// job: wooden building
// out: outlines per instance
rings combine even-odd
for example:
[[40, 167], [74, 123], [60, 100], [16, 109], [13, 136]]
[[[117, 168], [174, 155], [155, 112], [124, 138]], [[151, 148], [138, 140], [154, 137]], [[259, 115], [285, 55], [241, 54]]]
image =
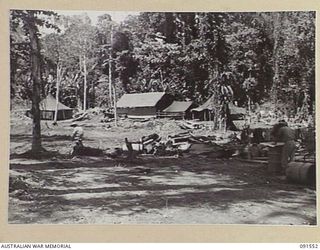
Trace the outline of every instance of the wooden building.
[[174, 101], [172, 104], [161, 112], [160, 113], [160, 117], [167, 117], [179, 119], [186, 119], [191, 118], [191, 116], [190, 111], [193, 104], [193, 102], [191, 101]]
[[121, 97], [117, 103], [117, 111], [118, 115], [122, 116], [126, 116], [130, 118], [145, 118], [156, 117], [158, 112], [162, 111], [166, 108], [172, 103], [173, 99], [172, 97], [164, 92], [150, 92], [148, 93], [139, 93], [125, 94]]

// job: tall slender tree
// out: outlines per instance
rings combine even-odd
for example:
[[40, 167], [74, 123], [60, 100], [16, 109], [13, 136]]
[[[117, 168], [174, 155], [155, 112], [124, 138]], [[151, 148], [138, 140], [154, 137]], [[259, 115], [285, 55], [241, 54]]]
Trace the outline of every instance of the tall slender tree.
[[41, 75], [41, 64], [42, 60], [41, 49], [38, 26], [44, 26], [48, 28], [57, 28], [49, 22], [51, 21], [44, 18], [44, 16], [50, 16], [54, 15], [54, 12], [47, 11], [29, 10], [21, 11], [23, 10], [11, 10], [12, 23], [13, 27], [18, 27], [20, 22], [29, 40], [30, 50], [31, 78], [32, 84], [32, 108], [31, 110], [33, 118], [32, 141], [32, 146], [31, 150], [34, 154], [38, 153], [42, 151], [41, 138], [41, 126], [40, 107], [39, 107], [41, 91], [42, 80]]

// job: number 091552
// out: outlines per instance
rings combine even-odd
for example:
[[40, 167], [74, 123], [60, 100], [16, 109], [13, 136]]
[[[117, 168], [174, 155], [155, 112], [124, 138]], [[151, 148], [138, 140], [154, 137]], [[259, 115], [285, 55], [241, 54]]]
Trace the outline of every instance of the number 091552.
[[310, 243], [302, 243], [304, 244], [300, 244], [300, 248], [303, 249], [318, 249], [318, 244]]

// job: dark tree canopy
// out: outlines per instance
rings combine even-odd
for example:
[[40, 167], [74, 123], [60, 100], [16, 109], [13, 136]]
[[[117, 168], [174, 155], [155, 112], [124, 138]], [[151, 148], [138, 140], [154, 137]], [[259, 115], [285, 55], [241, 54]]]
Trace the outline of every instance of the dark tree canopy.
[[[56, 16], [52, 18], [41, 18], [51, 16], [52, 12], [37, 12], [34, 17], [30, 17], [27, 11], [12, 11], [11, 16], [11, 91], [12, 97], [27, 99], [32, 97], [32, 87], [30, 57], [30, 36], [25, 26], [32, 19], [37, 27], [51, 27], [56, 26], [61, 29], [61, 33], [42, 35], [38, 45], [42, 48], [39, 58], [43, 63], [41, 88], [55, 93], [54, 83], [56, 76], [52, 70], [58, 62], [54, 51], [59, 52], [61, 66], [64, 70], [60, 94], [62, 102], [73, 107], [82, 102], [84, 98], [83, 91], [84, 85], [83, 60], [85, 60], [87, 73], [86, 78], [88, 93], [86, 97], [89, 107], [110, 104], [107, 85], [111, 59], [112, 81], [119, 96], [125, 92], [166, 91], [172, 94], [179, 100], [191, 99], [200, 105], [213, 94], [219, 95], [217, 104], [235, 100], [241, 106], [247, 107], [248, 103], [254, 104], [272, 100], [285, 104], [295, 113], [307, 101], [311, 113], [315, 98], [315, 12], [232, 13], [152, 12], [143, 12], [135, 16], [129, 16], [120, 24], [114, 22], [109, 14], [100, 15], [94, 25], [87, 14], [75, 16]], [[232, 97], [228, 98], [220, 91], [225, 88], [232, 90]], [[59, 42], [60, 49], [53, 46]], [[48, 75], [54, 80], [48, 82]], [[38, 28], [35, 34], [40, 37]]]

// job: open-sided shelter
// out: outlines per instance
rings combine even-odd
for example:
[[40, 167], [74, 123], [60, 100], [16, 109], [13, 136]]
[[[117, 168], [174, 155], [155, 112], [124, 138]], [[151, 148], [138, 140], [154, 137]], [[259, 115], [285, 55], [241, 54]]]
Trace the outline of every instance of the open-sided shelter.
[[227, 126], [232, 130], [241, 130], [244, 128], [245, 124], [245, 120], [246, 112], [247, 112], [245, 108], [239, 107], [233, 104], [234, 103], [230, 103], [228, 104], [227, 115]]
[[174, 101], [172, 104], [161, 112], [161, 117], [169, 117], [181, 119], [189, 118], [190, 116], [190, 110], [193, 104], [193, 102], [191, 101]]
[[212, 120], [213, 118], [214, 103], [213, 96], [211, 96], [208, 100], [198, 107], [196, 108], [191, 109], [192, 115], [192, 117], [197, 119], [204, 120]]
[[[56, 109], [56, 100], [50, 93], [46, 98], [41, 101], [39, 105], [41, 118], [43, 120], [54, 120], [55, 113]], [[73, 109], [59, 102], [58, 101], [57, 116], [57, 120], [60, 120], [71, 119], [73, 115]], [[31, 111], [27, 112], [27, 115], [31, 117], [32, 115]]]
[[125, 94], [121, 97], [117, 103], [117, 113], [120, 115], [125, 115], [131, 118], [143, 118], [156, 117], [158, 113], [168, 107], [173, 101], [172, 97], [164, 92], [151, 92], [147, 93], [139, 93]]

